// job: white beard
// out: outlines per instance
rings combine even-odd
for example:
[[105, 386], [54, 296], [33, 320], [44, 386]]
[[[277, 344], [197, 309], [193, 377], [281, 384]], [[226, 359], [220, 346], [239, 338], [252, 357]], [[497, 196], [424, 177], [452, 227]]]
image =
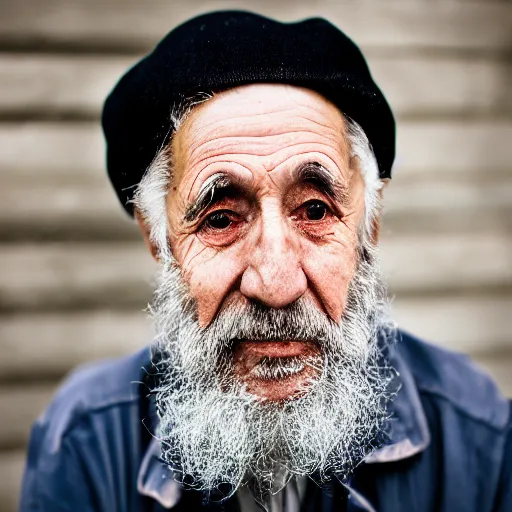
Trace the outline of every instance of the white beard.
[[[388, 366], [383, 351], [387, 344], [383, 337], [393, 338], [393, 327], [387, 317], [388, 302], [385, 288], [382, 283], [371, 246], [365, 252], [368, 261], [361, 261], [350, 286], [347, 304], [341, 323], [335, 323], [314, 305], [302, 298], [288, 308], [273, 310], [256, 304], [230, 305], [223, 309], [208, 327], [202, 329], [197, 322], [195, 308], [176, 264], [171, 262], [163, 268], [151, 312], [159, 334], [153, 348], [153, 358], [159, 374], [159, 384], [154, 391], [160, 424], [158, 432], [163, 460], [173, 469], [176, 479], [197, 489], [211, 491], [227, 484], [226, 494], [231, 495], [241, 484], [249, 482], [262, 498], [279, 491], [292, 475], [309, 476], [320, 482], [336, 477], [343, 481], [364, 457], [375, 449], [387, 418], [387, 404], [394, 394], [389, 388], [396, 372]], [[319, 376], [302, 396], [279, 403], [264, 402], [247, 393], [232, 372], [232, 353], [233, 339], [315, 339], [321, 348], [324, 360]]]

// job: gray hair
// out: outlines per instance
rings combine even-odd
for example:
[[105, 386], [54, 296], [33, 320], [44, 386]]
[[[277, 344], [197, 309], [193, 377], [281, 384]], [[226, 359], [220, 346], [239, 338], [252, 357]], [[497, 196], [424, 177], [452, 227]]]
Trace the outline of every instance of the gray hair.
[[[168, 240], [168, 223], [166, 207], [166, 198], [172, 176], [172, 154], [170, 150], [170, 142], [159, 150], [152, 162], [148, 167], [136, 190], [133, 201], [135, 207], [149, 227], [150, 239], [156, 247], [159, 257], [164, 261], [170, 261], [171, 255]], [[379, 191], [383, 185], [379, 177], [378, 165], [371, 145], [362, 127], [348, 116], [344, 115], [346, 123], [346, 132], [350, 145], [352, 158], [357, 157], [359, 170], [365, 183], [365, 213], [364, 224], [360, 228], [361, 239], [370, 240], [374, 225], [380, 213], [380, 198]], [[212, 94], [202, 93], [193, 98], [183, 102], [173, 108], [170, 117], [171, 125], [174, 132], [178, 130], [195, 106], [204, 102], [213, 97]]]

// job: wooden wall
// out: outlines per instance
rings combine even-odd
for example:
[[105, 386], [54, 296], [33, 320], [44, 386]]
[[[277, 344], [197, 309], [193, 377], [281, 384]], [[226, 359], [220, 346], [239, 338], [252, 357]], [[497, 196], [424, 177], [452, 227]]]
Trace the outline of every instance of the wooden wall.
[[445, 346], [470, 353], [493, 373], [506, 393], [512, 395], [512, 6], [507, 1], [431, 0], [205, 1], [165, 0], [3, 0], [0, 4], [0, 330], [0, 511], [15, 511], [24, 451], [31, 423], [47, 403], [59, 380], [74, 366], [88, 360], [130, 352], [150, 341], [150, 329], [142, 310], [149, 299], [154, 266], [140, 240], [135, 226], [124, 216], [107, 181], [99, 116], [102, 100], [123, 71], [176, 24], [199, 12], [220, 8], [249, 8], [286, 20], [321, 14], [339, 25], [362, 46], [374, 74], [393, 107], [398, 119], [398, 149], [393, 181], [387, 191], [382, 245], [384, 266], [394, 297], [395, 314], [401, 326]]

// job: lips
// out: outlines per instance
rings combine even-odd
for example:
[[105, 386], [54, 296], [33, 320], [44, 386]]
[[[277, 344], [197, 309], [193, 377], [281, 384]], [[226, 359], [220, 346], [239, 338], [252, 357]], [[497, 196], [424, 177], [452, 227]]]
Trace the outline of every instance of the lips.
[[319, 373], [319, 360], [321, 360], [321, 354], [319, 346], [315, 342], [307, 341], [240, 341], [236, 344], [233, 356], [235, 375], [245, 386], [246, 391], [263, 400], [279, 401], [298, 396], [304, 393], [314, 379]]
[[319, 349], [316, 343], [308, 341], [240, 341], [235, 348], [235, 362], [239, 359], [244, 359], [247, 364], [253, 363], [256, 364], [260, 359], [265, 358], [306, 357], [317, 354]]

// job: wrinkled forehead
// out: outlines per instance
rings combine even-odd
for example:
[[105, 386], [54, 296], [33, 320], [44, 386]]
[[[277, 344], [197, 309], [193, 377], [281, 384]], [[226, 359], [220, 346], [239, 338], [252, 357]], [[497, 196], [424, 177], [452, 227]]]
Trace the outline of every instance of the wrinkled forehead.
[[348, 144], [345, 135], [345, 121], [341, 111], [317, 92], [305, 88], [282, 84], [252, 84], [225, 91], [195, 107], [178, 130], [173, 140], [173, 153], [176, 176], [179, 180], [184, 172], [193, 172], [210, 160], [221, 157], [238, 159], [243, 162], [250, 157], [255, 157], [269, 173], [287, 158], [308, 151], [325, 153], [325, 158], [333, 160], [333, 166], [340, 166], [348, 156]]

